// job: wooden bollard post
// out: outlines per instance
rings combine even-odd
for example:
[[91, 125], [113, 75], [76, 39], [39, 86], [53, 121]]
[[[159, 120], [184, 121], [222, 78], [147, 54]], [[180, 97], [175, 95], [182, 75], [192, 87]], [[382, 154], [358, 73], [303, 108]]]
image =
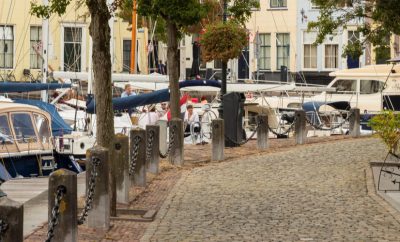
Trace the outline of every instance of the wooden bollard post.
[[110, 211], [109, 178], [109, 164], [108, 160], [109, 156], [109, 150], [101, 146], [97, 146], [89, 150], [86, 165], [86, 187], [89, 187], [89, 183], [93, 170], [94, 162], [97, 158], [100, 161], [96, 168], [97, 175], [95, 179], [95, 193], [93, 201], [92, 208], [89, 212], [87, 222], [88, 227], [93, 228], [103, 228], [108, 229], [110, 225]]
[[295, 132], [296, 144], [304, 144], [306, 140], [306, 133], [307, 135], [306, 128], [306, 114], [304, 110], [298, 110], [296, 111], [295, 112]]
[[24, 205], [10, 199], [0, 190], [0, 226], [5, 226], [5, 230], [2, 234], [0, 230], [0, 241], [5, 242], [23, 242], [23, 206]]
[[134, 172], [133, 176], [133, 180], [131, 177], [131, 180], [135, 186], [144, 187], [146, 186], [146, 134], [145, 130], [137, 128], [138, 129], [135, 129], [131, 130], [130, 139], [130, 155], [131, 159], [132, 159], [134, 155], [135, 145], [135, 140], [138, 139], [140, 140], [138, 144], [138, 150], [136, 163]]
[[121, 134], [116, 134], [114, 141], [113, 162], [115, 174], [116, 194], [116, 200], [118, 203], [129, 204], [129, 191], [130, 187], [129, 168], [129, 140], [128, 136]]
[[354, 137], [359, 137], [360, 135], [360, 109], [356, 108], [354, 108], [350, 110], [349, 127], [350, 130], [349, 131], [351, 136]]
[[257, 133], [257, 143], [258, 149], [263, 150], [267, 149], [268, 147], [268, 135], [269, 131], [268, 124], [268, 116], [265, 114], [259, 114], [257, 117], [257, 122], [258, 126]]
[[212, 121], [212, 160], [215, 161], [220, 161], [224, 160], [224, 148], [225, 144], [224, 127], [224, 120], [222, 119], [215, 119], [213, 120]]
[[160, 144], [159, 139], [160, 141], [160, 126], [156, 125], [147, 125], [146, 128], [146, 136], [147, 140], [146, 144], [148, 145], [150, 141], [150, 137], [151, 139], [151, 151], [149, 159], [147, 162], [147, 169], [150, 173], [157, 174], [158, 174], [159, 170], [159, 163], [160, 157], [159, 159]]
[[64, 169], [60, 169], [50, 174], [49, 180], [48, 197], [48, 210], [49, 226], [53, 215], [52, 212], [55, 205], [55, 200], [59, 189], [63, 190], [64, 194], [60, 202], [59, 207], [59, 214], [58, 223], [55, 227], [54, 232], [54, 236], [51, 241], [59, 242], [70, 241], [72, 242], [77, 241], [77, 196], [77, 176], [74, 172]]
[[174, 133], [174, 143], [172, 146], [171, 151], [169, 157], [170, 162], [175, 165], [180, 166], [184, 165], [184, 151], [183, 122], [181, 119], [177, 118], [173, 118], [170, 122], [169, 129], [169, 134], [170, 140], [173, 133]]

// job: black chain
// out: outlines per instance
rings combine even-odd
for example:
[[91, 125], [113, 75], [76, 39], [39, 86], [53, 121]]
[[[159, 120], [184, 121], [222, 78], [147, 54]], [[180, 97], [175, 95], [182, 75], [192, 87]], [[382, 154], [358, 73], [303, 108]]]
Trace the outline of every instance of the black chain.
[[288, 129], [287, 129], [283, 132], [280, 133], [275, 131], [275, 130], [269, 127], [268, 128], [270, 132], [277, 136], [281, 136], [286, 135], [291, 132], [295, 124], [295, 119], [291, 124]]
[[95, 180], [96, 182], [96, 177], [98, 176], [97, 172], [97, 168], [100, 164], [100, 159], [93, 156], [92, 161], [92, 170], [90, 178], [88, 184], [87, 195], [84, 208], [78, 219], [78, 225], [82, 225], [85, 221], [89, 211], [92, 209], [92, 205], [95, 193], [95, 189], [96, 185]]
[[59, 186], [57, 189], [56, 193], [54, 206], [51, 213], [51, 218], [49, 222], [48, 227], [47, 237], [45, 241], [48, 242], [50, 242], [54, 236], [54, 230], [56, 226], [59, 222], [60, 209], [60, 205], [61, 201], [66, 193], [66, 189], [65, 186]]
[[327, 131], [331, 131], [343, 126], [347, 121], [349, 121], [350, 118], [352, 113], [351, 113], [345, 118], [347, 119], [345, 119], [340, 123], [339, 124], [329, 128], [324, 128], [322, 123], [319, 125], [314, 124], [311, 120], [310, 121], [306, 115], [306, 121], [309, 125], [318, 130]]
[[152, 153], [153, 147], [154, 134], [155, 134], [154, 130], [150, 130], [149, 132], [149, 136], [147, 141], [146, 152], [146, 157], [148, 161], [150, 161]]
[[245, 140], [241, 142], [238, 142], [234, 141], [229, 137], [225, 135], [225, 139], [226, 138], [233, 143], [237, 145], [243, 145], [250, 141], [255, 135], [257, 132], [260, 126], [263, 123], [260, 119], [257, 123], [257, 125], [255, 129], [251, 135]]
[[172, 128], [171, 133], [170, 139], [167, 151], [164, 155], [160, 150], [159, 154], [161, 158], [167, 158], [170, 153], [175, 142], [175, 132], [176, 126], [172, 126], [174, 127], [170, 127]]
[[5, 220], [1, 220], [0, 218], [0, 241], [2, 241], [2, 238], [5, 233], [8, 229], [8, 225], [6, 221]]
[[140, 136], [136, 136], [134, 139], [133, 150], [130, 164], [129, 171], [129, 176], [133, 176], [135, 171], [136, 165], [137, 160], [139, 151], [139, 144], [141, 140], [141, 138]]

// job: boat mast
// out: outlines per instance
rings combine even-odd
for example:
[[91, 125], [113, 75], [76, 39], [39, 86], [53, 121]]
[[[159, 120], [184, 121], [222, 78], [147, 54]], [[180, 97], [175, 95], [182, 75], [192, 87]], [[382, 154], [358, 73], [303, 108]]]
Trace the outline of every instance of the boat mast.
[[136, 62], [136, 43], [137, 25], [137, 13], [136, 0], [133, 0], [132, 22], [131, 43], [131, 53], [130, 72], [132, 74], [136, 74]]
[[[43, 58], [42, 69], [43, 75], [42, 79], [42, 83], [47, 83], [48, 67], [48, 55], [49, 25], [49, 19], [43, 19], [42, 22], [42, 54]], [[41, 98], [43, 102], [47, 102], [48, 100], [48, 94], [46, 90], [42, 90], [44, 91], [41, 91]], [[49, 2], [48, 0], [43, 0], [43, 4], [44, 6], [48, 6]]]

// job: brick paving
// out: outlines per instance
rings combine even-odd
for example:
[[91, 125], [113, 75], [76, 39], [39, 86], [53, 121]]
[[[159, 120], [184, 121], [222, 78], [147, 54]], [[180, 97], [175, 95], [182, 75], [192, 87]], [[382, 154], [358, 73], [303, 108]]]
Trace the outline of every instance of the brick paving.
[[[210, 162], [210, 145], [200, 146], [194, 145], [185, 146], [185, 159], [187, 162], [183, 168], [172, 167], [164, 161], [162, 164], [162, 173], [156, 177], [150, 177], [148, 185], [146, 189], [132, 189], [131, 193], [133, 200], [129, 207], [133, 209], [160, 209], [158, 217], [165, 213], [167, 206], [174, 204], [170, 201], [172, 197], [176, 196], [176, 189], [181, 189], [182, 183], [187, 181], [186, 177], [199, 176], [205, 176], [204, 179], [207, 179], [207, 174], [198, 172], [203, 170], [207, 172], [211, 170], [224, 170], [231, 166], [235, 167], [237, 162], [242, 163], [248, 162], [252, 163], [261, 157], [269, 157], [271, 152], [272, 157], [293, 150], [294, 143], [294, 139], [272, 139], [270, 142], [270, 148], [265, 152], [260, 152], [255, 149], [255, 140], [241, 147], [237, 148], [228, 148], [225, 152], [226, 161], [219, 163]], [[152, 223], [145, 223], [121, 221], [116, 221], [112, 220], [112, 226], [109, 231], [105, 231], [89, 229], [85, 225], [79, 226], [79, 241], [139, 241], [145, 234], [144, 238], [148, 238], [153, 235], [155, 226], [161, 221], [156, 221]], [[177, 237], [171, 238], [170, 236], [174, 230], [167, 235], [160, 234], [163, 230], [161, 232], [154, 235], [152, 240], [165, 241], [196, 241], [197, 237], [199, 242], [208, 239], [226, 241], [229, 237], [224, 237], [225, 231], [217, 236], [203, 237], [189, 235], [185, 236], [180, 232], [176, 233]], [[207, 223], [212, 223], [209, 227], [213, 229], [213, 225], [216, 221], [223, 220], [237, 220], [244, 225], [235, 233], [248, 229], [257, 219], [248, 218], [252, 221], [247, 222], [242, 219], [246, 218], [247, 214], [243, 215], [241, 211], [250, 211], [254, 210], [253, 206], [241, 205], [239, 210], [225, 218], [218, 218], [214, 222], [212, 214], [207, 216], [211, 219]], [[333, 137], [311, 138], [306, 142], [309, 144], [325, 142], [328, 148], [332, 141], [343, 141], [343, 143], [354, 142], [347, 136], [331, 136]], [[27, 237], [24, 241], [44, 241], [47, 225], [46, 224]], [[244, 186], [248, 185], [248, 179], [244, 180], [242, 187], [234, 197], [232, 194], [232, 199], [239, 201], [243, 200], [243, 204], [247, 204], [249, 194], [242, 194], [245, 197], [237, 197], [245, 190]], [[188, 196], [198, 189], [210, 187], [215, 189], [213, 184], [194, 184], [193, 192], [189, 187], [185, 187]], [[193, 233], [208, 233], [202, 228], [190, 223], [190, 221], [195, 221], [199, 217], [197, 212], [189, 222], [186, 227], [195, 228], [199, 227], [198, 231], [193, 229]], [[215, 190], [210, 191], [210, 204], [207, 203], [204, 208], [206, 210], [213, 205], [218, 206], [213, 199], [218, 195]], [[246, 237], [237, 237], [232, 240], [253, 241], [263, 237]], [[230, 195], [230, 190], [221, 194], [224, 201], [231, 200]], [[265, 177], [259, 178], [255, 177], [257, 186], [261, 188]], [[315, 145], [305, 145], [294, 149], [303, 149], [307, 150]], [[357, 142], [361, 142], [367, 140], [368, 144], [372, 143], [371, 139], [359, 139]], [[249, 193], [256, 193], [257, 191], [249, 185]], [[269, 177], [271, 170], [265, 170], [264, 175]], [[199, 202], [195, 202], [195, 208], [201, 207]], [[202, 209], [198, 210], [200, 218], [202, 215]], [[217, 188], [224, 188], [224, 185], [219, 184]], [[209, 194], [204, 193], [200, 193], [206, 198]], [[230, 183], [232, 178], [228, 178], [226, 183]], [[275, 212], [284, 207], [277, 207]], [[261, 167], [260, 168], [257, 174], [262, 172]], [[243, 161], [239, 161], [244, 157], [247, 157]], [[218, 181], [222, 181], [219, 175]], [[175, 185], [179, 179], [179, 185]], [[261, 190], [260, 195], [265, 193]], [[168, 221], [163, 218], [162, 222]], [[228, 177], [236, 174], [232, 173]], [[175, 192], [170, 192], [173, 188]], [[171, 223], [169, 225], [173, 226], [175, 224]], [[161, 224], [161, 228], [166, 227]], [[182, 220], [183, 223], [188, 221]], [[185, 213], [185, 209], [181, 213]], [[290, 161], [283, 161], [286, 163]]]
[[370, 172], [368, 161], [380, 160], [385, 154], [385, 147], [376, 139], [354, 139], [345, 141], [301, 146], [265, 155], [253, 156], [194, 169], [191, 173], [185, 174], [173, 190], [161, 209], [157, 220], [150, 225], [142, 241], [400, 241], [400, 223], [388, 210], [387, 206], [377, 202], [376, 198], [369, 196], [366, 180], [366, 172]]

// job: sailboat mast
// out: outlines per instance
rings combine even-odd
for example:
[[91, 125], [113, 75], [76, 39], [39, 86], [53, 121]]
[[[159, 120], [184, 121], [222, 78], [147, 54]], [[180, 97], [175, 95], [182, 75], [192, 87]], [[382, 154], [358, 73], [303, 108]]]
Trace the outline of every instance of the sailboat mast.
[[136, 46], [137, 22], [137, 7], [136, 0], [133, 0], [132, 22], [132, 27], [131, 40], [131, 53], [130, 72], [132, 74], [136, 74]]
[[[48, 67], [48, 52], [49, 32], [49, 19], [43, 19], [42, 22], [42, 53], [43, 59], [42, 70], [43, 74], [42, 83], [47, 83]], [[48, 94], [46, 90], [42, 91], [41, 92], [41, 98], [43, 102], [47, 102], [48, 100]], [[43, 0], [43, 4], [44, 6], [48, 6], [49, 2], [48, 0]]]

